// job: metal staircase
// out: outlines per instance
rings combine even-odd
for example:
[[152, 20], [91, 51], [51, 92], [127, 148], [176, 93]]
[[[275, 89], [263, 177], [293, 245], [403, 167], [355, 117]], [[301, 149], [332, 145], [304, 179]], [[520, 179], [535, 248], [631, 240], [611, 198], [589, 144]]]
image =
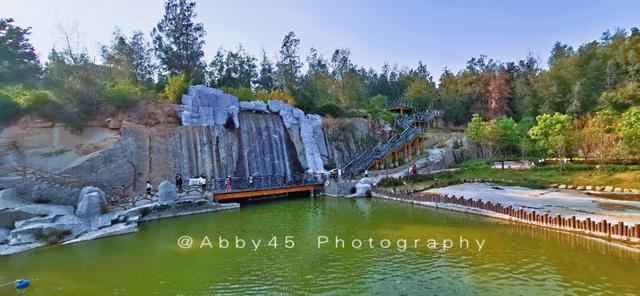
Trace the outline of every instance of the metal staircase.
[[342, 168], [342, 174], [349, 177], [357, 176], [368, 168], [374, 160], [381, 160], [385, 158], [390, 151], [398, 148], [407, 142], [412, 141], [417, 136], [423, 132], [423, 128], [415, 127], [410, 124], [400, 133], [397, 133], [385, 142], [380, 143], [372, 149], [366, 151], [351, 161]]

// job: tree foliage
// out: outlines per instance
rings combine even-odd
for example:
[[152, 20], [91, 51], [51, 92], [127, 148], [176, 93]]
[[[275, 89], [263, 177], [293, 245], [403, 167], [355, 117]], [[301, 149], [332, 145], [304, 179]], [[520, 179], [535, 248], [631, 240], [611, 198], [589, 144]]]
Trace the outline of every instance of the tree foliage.
[[161, 63], [164, 74], [168, 75], [185, 74], [187, 78], [191, 80], [195, 83], [203, 83], [205, 80], [205, 70], [206, 66], [203, 60], [204, 56], [203, 47], [205, 43], [204, 38], [206, 32], [202, 23], [196, 23], [194, 20], [196, 16], [195, 8], [196, 4], [194, 0], [166, 0], [164, 7], [164, 13], [163, 17], [153, 30], [152, 33], [154, 48], [157, 56]]
[[0, 18], [0, 84], [25, 83], [34, 84], [39, 80], [40, 70], [40, 64], [34, 49], [30, 42], [29, 38], [31, 28], [22, 28], [14, 25], [14, 20], [10, 18]]

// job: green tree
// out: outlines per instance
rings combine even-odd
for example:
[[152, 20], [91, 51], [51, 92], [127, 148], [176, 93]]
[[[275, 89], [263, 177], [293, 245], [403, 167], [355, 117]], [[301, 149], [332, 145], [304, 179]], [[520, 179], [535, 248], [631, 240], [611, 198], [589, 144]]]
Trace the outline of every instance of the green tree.
[[253, 83], [257, 78], [257, 70], [256, 59], [245, 51], [241, 44], [236, 51], [227, 51], [225, 56], [224, 50], [220, 49], [210, 64], [210, 85], [221, 88], [247, 88], [251, 89]]
[[467, 137], [473, 142], [477, 144], [481, 143], [484, 137], [485, 129], [486, 125], [484, 120], [480, 116], [480, 115], [476, 113], [472, 117], [468, 124], [465, 132]]
[[517, 125], [518, 141], [517, 145], [520, 152], [523, 157], [529, 157], [527, 156], [537, 155], [539, 150], [537, 144], [528, 134], [532, 127], [536, 125], [536, 119], [532, 117], [525, 117], [520, 120]]
[[164, 101], [173, 104], [179, 104], [181, 100], [182, 95], [187, 92], [188, 88], [191, 83], [188, 78], [186, 74], [181, 74], [175, 75], [169, 77], [167, 84], [166, 83], [162, 97]]
[[204, 82], [205, 68], [203, 47], [205, 43], [204, 38], [206, 32], [202, 23], [197, 23], [193, 21], [196, 16], [195, 8], [196, 4], [194, 0], [167, 0], [164, 7], [165, 9], [163, 17], [153, 30], [152, 34], [155, 51], [165, 73], [169, 75], [184, 74], [196, 84]]
[[547, 114], [540, 115], [536, 117], [537, 124], [528, 132], [529, 136], [533, 139], [550, 155], [561, 157], [569, 156], [570, 152], [570, 139], [571, 117], [556, 112], [553, 115]]
[[637, 157], [640, 156], [640, 107], [635, 106], [626, 111], [622, 116], [622, 120], [619, 129], [619, 135], [621, 138], [623, 143], [631, 154]]
[[263, 49], [262, 54], [262, 58], [260, 63], [260, 67], [259, 76], [256, 82], [257, 89], [263, 91], [271, 91], [275, 89], [275, 71], [274, 66], [267, 56], [265, 51]]
[[416, 74], [409, 76], [408, 81], [409, 81], [408, 85], [404, 91], [403, 96], [406, 100], [410, 102], [415, 109], [420, 110], [425, 110], [431, 107], [436, 100], [437, 94], [437, 90], [434, 82], [427, 80], [423, 75]]
[[279, 58], [276, 64], [277, 81], [278, 87], [286, 90], [293, 94], [294, 94], [300, 77], [300, 72], [303, 65], [298, 54], [298, 51], [300, 43], [300, 39], [296, 38], [295, 33], [292, 31], [285, 35], [279, 53]]
[[29, 38], [31, 28], [24, 29], [13, 24], [14, 20], [10, 18], [4, 19], [0, 18], [0, 84], [25, 83], [34, 84], [39, 80], [39, 76], [41, 71], [38, 59], [34, 49], [30, 42]]
[[521, 141], [518, 131], [518, 126], [516, 122], [510, 117], [505, 116], [498, 119], [495, 123], [499, 139], [498, 143], [498, 147], [503, 156], [511, 155], [515, 153], [519, 142]]
[[111, 79], [143, 84], [147, 86], [151, 86], [154, 80], [154, 74], [157, 68], [152, 59], [152, 50], [141, 31], [135, 32], [129, 39], [118, 30], [113, 33], [113, 39], [110, 45], [102, 46], [101, 51], [105, 66], [109, 68]]

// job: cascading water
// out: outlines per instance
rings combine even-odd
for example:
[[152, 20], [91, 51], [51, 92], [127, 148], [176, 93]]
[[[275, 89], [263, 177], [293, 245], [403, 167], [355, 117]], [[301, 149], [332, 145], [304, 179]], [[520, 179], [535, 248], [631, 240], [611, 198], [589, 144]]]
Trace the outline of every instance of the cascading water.
[[294, 148], [287, 131], [280, 116], [273, 114], [264, 114], [249, 112], [241, 112], [239, 116], [240, 126], [240, 146], [241, 151], [236, 169], [236, 173], [241, 176], [266, 176], [281, 175], [286, 176], [289, 181], [295, 173], [299, 173], [303, 171], [299, 161], [296, 156]]
[[293, 175], [304, 171], [295, 153], [295, 148], [279, 115], [247, 112], [241, 112], [239, 116], [240, 128], [216, 126], [181, 126], [179, 137], [179, 171], [187, 178], [204, 174], [213, 178], [260, 176], [286, 176], [287, 180], [291, 180]]

